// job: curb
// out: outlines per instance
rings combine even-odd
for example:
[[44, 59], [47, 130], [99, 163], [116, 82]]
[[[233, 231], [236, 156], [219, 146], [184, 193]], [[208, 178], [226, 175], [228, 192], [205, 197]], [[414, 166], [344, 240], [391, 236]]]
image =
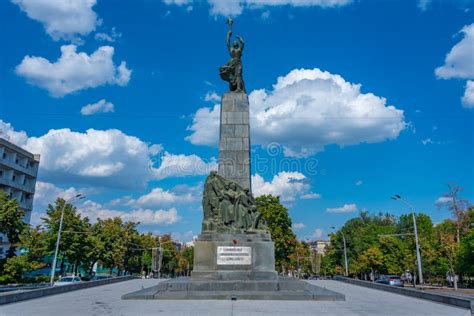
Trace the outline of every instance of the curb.
[[51, 287], [44, 288], [16, 293], [7, 293], [0, 296], [0, 305], [8, 304], [42, 297], [46, 296], [59, 294], [66, 293], [72, 291], [84, 289], [99, 286], [111, 284], [119, 282], [131, 280], [137, 278], [134, 276], [122, 276], [124, 277], [119, 277], [108, 279], [94, 281], [90, 281], [82, 283]]
[[442, 294], [426, 292], [419, 290], [392, 286], [360, 280], [340, 276], [336, 276], [333, 280], [349, 283], [355, 285], [376, 289], [393, 293], [412, 297], [431, 301], [445, 304], [470, 310], [472, 315], [474, 315], [474, 300], [467, 298], [463, 298], [458, 296], [454, 296], [446, 294]]

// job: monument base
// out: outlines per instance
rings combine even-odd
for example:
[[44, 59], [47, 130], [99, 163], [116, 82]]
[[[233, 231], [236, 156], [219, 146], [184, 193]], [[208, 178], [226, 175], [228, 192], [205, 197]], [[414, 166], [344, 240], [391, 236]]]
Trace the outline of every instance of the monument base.
[[194, 246], [194, 263], [193, 270], [191, 274], [193, 281], [257, 281], [266, 280], [268, 281], [277, 279], [277, 272], [275, 271], [274, 244], [271, 240], [270, 235], [265, 233], [257, 233], [253, 234], [247, 233], [202, 233], [198, 238]]
[[345, 300], [344, 295], [292, 278], [284, 277], [279, 277], [274, 268], [275, 264], [274, 255], [274, 245], [269, 235], [264, 233], [246, 234], [228, 233], [230, 234], [204, 233], [198, 237], [194, 247], [194, 266], [190, 278], [179, 278], [162, 282], [155, 286], [122, 296], [122, 299], [159, 299], [163, 300], [194, 299], [211, 299], [232, 300], [236, 299], [251, 300], [310, 300], [341, 301]]
[[279, 277], [273, 281], [197, 281], [190, 278], [179, 278], [162, 282], [155, 286], [123, 295], [121, 299], [132, 300], [210, 300], [303, 300], [326, 301], [345, 301], [345, 295], [292, 278], [286, 277]]

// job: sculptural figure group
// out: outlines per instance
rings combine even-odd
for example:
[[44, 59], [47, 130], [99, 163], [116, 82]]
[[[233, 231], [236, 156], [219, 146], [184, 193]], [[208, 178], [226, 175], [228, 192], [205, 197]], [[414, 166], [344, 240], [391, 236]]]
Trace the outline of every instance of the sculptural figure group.
[[237, 232], [254, 233], [266, 231], [267, 229], [262, 218], [261, 214], [257, 209], [255, 199], [249, 190], [243, 188], [234, 181], [228, 180], [218, 174], [213, 170], [206, 180], [203, 198], [203, 207], [204, 213], [203, 228], [203, 232]]

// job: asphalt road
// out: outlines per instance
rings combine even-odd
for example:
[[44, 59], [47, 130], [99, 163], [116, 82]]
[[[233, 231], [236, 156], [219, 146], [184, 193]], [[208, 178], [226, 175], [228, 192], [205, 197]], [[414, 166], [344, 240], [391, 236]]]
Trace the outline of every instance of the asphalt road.
[[381, 291], [334, 281], [311, 281], [311, 283], [345, 294], [346, 302], [287, 301], [213, 301], [209, 300], [181, 301], [171, 301], [145, 300], [141, 301], [121, 300], [120, 295], [155, 285], [157, 281], [148, 279], [127, 281], [109, 285], [102, 286], [6, 305], [0, 306], [0, 315], [4, 316], [16, 315], [53, 316], [118, 315], [231, 315], [365, 315], [444, 315], [455, 316], [460, 315], [471, 316], [470, 311], [458, 308]]

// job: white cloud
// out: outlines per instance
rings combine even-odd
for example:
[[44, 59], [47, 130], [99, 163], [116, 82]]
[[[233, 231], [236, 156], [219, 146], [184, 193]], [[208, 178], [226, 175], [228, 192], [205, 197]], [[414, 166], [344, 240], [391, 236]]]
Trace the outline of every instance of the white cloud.
[[96, 5], [96, 0], [11, 0], [11, 2], [19, 6], [27, 14], [29, 18], [33, 19], [42, 23], [47, 33], [56, 41], [60, 39], [68, 40], [72, 40], [78, 35], [86, 35], [95, 30], [97, 25], [102, 21], [97, 19], [97, 14], [91, 9]]
[[144, 225], [171, 225], [181, 220], [182, 218], [178, 213], [177, 208], [171, 208], [167, 210], [160, 209], [156, 210], [146, 209], [138, 209], [130, 211], [121, 211], [105, 208], [99, 203], [89, 200], [77, 207], [79, 211], [83, 216], [87, 216], [93, 223], [98, 218], [103, 219], [119, 217], [124, 221], [130, 221], [139, 222]]
[[156, 179], [160, 179], [172, 177], [179, 177], [190, 176], [205, 175], [209, 174], [213, 170], [217, 170], [217, 162], [215, 158], [211, 158], [209, 162], [204, 161], [203, 159], [194, 154], [190, 155], [184, 155], [182, 154], [178, 155], [166, 153], [161, 157], [161, 164], [159, 168], [155, 170], [154, 174]]
[[[287, 5], [297, 7], [304, 7], [317, 6], [325, 8], [338, 7], [346, 5], [352, 2], [352, 0], [206, 0], [210, 6], [210, 15], [236, 16], [241, 14], [244, 9], [261, 9], [268, 6], [282, 6]], [[192, 3], [192, 0], [162, 0], [167, 4], [187, 5]]]
[[129, 136], [117, 129], [103, 130], [88, 129], [85, 133], [75, 132], [68, 129], [52, 130], [40, 137], [30, 137], [25, 145], [26, 149], [32, 152], [41, 154], [40, 174], [43, 179], [52, 181], [56, 183], [67, 182], [85, 183], [97, 185], [128, 188], [143, 188], [147, 182], [153, 178], [153, 170], [151, 158], [153, 152], [157, 152], [156, 146], [150, 146], [136, 137]]
[[73, 45], [63, 45], [61, 48], [61, 55], [57, 61], [51, 62], [43, 57], [29, 56], [25, 56], [21, 63], [16, 68], [17, 75], [22, 76], [31, 84], [47, 90], [53, 97], [61, 97], [73, 92], [89, 88], [94, 88], [106, 84], [124, 86], [128, 84], [132, 71], [126, 67], [126, 62], [122, 61], [120, 65], [116, 67], [113, 62], [114, 48], [110, 46], [102, 46], [90, 55], [83, 52], [77, 53], [77, 46]]
[[355, 212], [357, 211], [357, 207], [356, 204], [345, 204], [341, 207], [332, 208], [328, 208], [327, 207], [326, 212], [331, 213], [348, 213]]
[[205, 99], [205, 101], [208, 102], [220, 102], [221, 98], [215, 91], [210, 91], [206, 94]]
[[363, 184], [363, 180], [359, 180], [354, 184], [357, 186], [361, 186]]
[[474, 108], [474, 81], [470, 80], [468, 80], [466, 84], [465, 92], [462, 98], [462, 103], [464, 107], [469, 108]]
[[110, 34], [105, 33], [101, 32], [102, 33], [96, 33], [94, 37], [96, 39], [94, 40], [101, 41], [114, 42], [123, 35], [121, 34], [123, 33], [117, 32], [115, 27], [114, 26], [111, 30]]
[[307, 226], [303, 223], [294, 223], [296, 224], [292, 224], [292, 228], [295, 230], [297, 230], [305, 228]]
[[193, 118], [193, 124], [186, 129], [192, 131], [192, 134], [186, 137], [185, 139], [193, 144], [198, 145], [204, 145], [213, 146], [217, 145], [219, 139], [219, 135], [220, 105], [216, 104], [212, 109], [206, 107], [198, 109]]
[[257, 197], [262, 195], [269, 194], [276, 196], [280, 196], [281, 202], [292, 202], [296, 200], [296, 198], [304, 196], [311, 193], [309, 192], [310, 186], [307, 182], [306, 176], [298, 172], [281, 172], [274, 176], [271, 182], [267, 182], [258, 174], [252, 176], [252, 188], [253, 194]]
[[7, 123], [0, 119], [0, 137], [4, 138], [13, 143], [19, 145], [25, 144], [28, 138], [28, 135], [23, 131], [15, 131], [13, 127], [10, 123]]
[[106, 101], [105, 99], [101, 99], [101, 100], [95, 103], [91, 104], [89, 104], [81, 108], [81, 114], [87, 116], [92, 115], [98, 113], [105, 113], [114, 112], [114, 105], [110, 102]]
[[181, 5], [188, 5], [193, 3], [193, 0], [163, 0], [164, 3], [170, 5], [170, 4]]
[[302, 195], [299, 197], [302, 199], [320, 199], [321, 197], [321, 195], [317, 193], [310, 193]]
[[[127, 135], [118, 129], [100, 130], [90, 129], [83, 133], [65, 129], [51, 130], [44, 135], [37, 137], [29, 137], [24, 131], [16, 132], [11, 125], [0, 120], [0, 133], [7, 135], [17, 145], [33, 153], [42, 155], [39, 174], [42, 181], [47, 181], [57, 184], [86, 184], [90, 186], [129, 189], [143, 189], [149, 181], [173, 177], [178, 177], [206, 175], [212, 170], [217, 170], [217, 163], [214, 157], [208, 163], [196, 155], [176, 155], [165, 152], [161, 158], [161, 164], [157, 169], [154, 165], [157, 160], [157, 155], [163, 152], [162, 146], [157, 144], [148, 144], [136, 137]], [[182, 195], [196, 187], [176, 186], [174, 192], [178, 195]]]
[[452, 197], [444, 196], [442, 196], [438, 198], [435, 202], [435, 204], [445, 204], [452, 203], [453, 200]]
[[[400, 133], [407, 125], [404, 121], [403, 111], [386, 105], [386, 99], [370, 93], [361, 93], [361, 84], [353, 84], [344, 80], [341, 76], [315, 69], [295, 69], [283, 77], [279, 77], [272, 91], [255, 90], [249, 94], [252, 132], [252, 143], [264, 146], [274, 142], [283, 145], [285, 156], [306, 157], [323, 150], [326, 145], [336, 144], [340, 146], [352, 145], [362, 143], [374, 143], [397, 138]], [[195, 113], [192, 124], [188, 129], [193, 133], [185, 139], [192, 143], [202, 145], [216, 145], [218, 141], [220, 106], [216, 105], [212, 110], [208, 108], [201, 108]]]
[[170, 191], [171, 190], [165, 190], [161, 188], [156, 188], [152, 189], [148, 194], [143, 195], [136, 199], [132, 199], [126, 202], [126, 204], [134, 207], [147, 208], [158, 208], [175, 205], [182, 204], [188, 204], [196, 202], [201, 199], [202, 191], [202, 185], [195, 186], [197, 187], [182, 186]]
[[445, 58], [445, 63], [443, 66], [436, 68], [435, 72], [437, 77], [443, 79], [459, 78], [464, 79], [474, 79], [474, 23], [469, 25], [464, 26], [461, 32], [464, 36], [462, 40], [454, 46]]
[[313, 238], [317, 239], [321, 239], [323, 236], [323, 230], [318, 228], [316, 229], [315, 229], [312, 235]]

